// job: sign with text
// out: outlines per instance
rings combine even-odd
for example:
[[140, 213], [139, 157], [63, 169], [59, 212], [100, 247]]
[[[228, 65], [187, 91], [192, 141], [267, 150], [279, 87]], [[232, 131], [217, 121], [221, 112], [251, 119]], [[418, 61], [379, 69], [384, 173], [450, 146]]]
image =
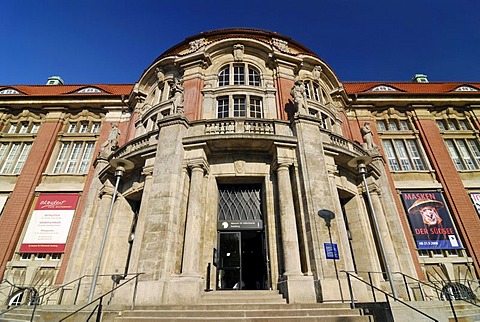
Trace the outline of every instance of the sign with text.
[[470, 193], [470, 197], [474, 205], [474, 207], [476, 210], [478, 216], [480, 217], [480, 193]]
[[78, 194], [40, 194], [37, 200], [35, 208], [33, 212], [20, 249], [20, 253], [63, 253], [79, 196]]
[[339, 258], [339, 254], [337, 244], [333, 243], [324, 243], [324, 247], [327, 259], [333, 259], [338, 260]]
[[409, 223], [418, 249], [459, 249], [463, 248], [459, 239], [451, 217], [440, 192], [431, 192], [405, 192], [401, 194], [402, 198], [407, 214]]
[[236, 220], [232, 221], [226, 220], [222, 220], [224, 221], [218, 221], [217, 224], [217, 229], [220, 230], [259, 230], [263, 229], [263, 221], [261, 220]]

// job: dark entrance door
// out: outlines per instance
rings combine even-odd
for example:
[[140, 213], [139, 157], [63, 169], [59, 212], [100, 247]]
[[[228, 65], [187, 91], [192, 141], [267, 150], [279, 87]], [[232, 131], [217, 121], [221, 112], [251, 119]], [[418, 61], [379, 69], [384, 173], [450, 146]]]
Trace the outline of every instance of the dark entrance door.
[[251, 290], [268, 289], [269, 285], [267, 266], [267, 257], [261, 200], [261, 185], [219, 185], [218, 235], [217, 289], [224, 290], [232, 289], [242, 290], [246, 289]]
[[246, 230], [239, 232], [219, 232], [219, 254], [217, 272], [217, 289], [226, 290], [255, 290], [268, 289], [268, 280], [263, 231]]

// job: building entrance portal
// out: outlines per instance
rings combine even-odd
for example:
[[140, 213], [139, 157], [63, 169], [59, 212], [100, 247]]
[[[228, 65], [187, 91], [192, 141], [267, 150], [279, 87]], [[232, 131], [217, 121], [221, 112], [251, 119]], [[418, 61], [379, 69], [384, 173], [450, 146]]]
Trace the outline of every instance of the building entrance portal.
[[269, 288], [269, 282], [267, 266], [268, 260], [266, 248], [262, 209], [261, 204], [261, 185], [219, 185], [218, 235], [218, 242], [217, 275], [216, 284], [218, 290], [261, 290]]
[[257, 290], [268, 289], [267, 267], [263, 237], [264, 237], [263, 231], [244, 231], [240, 232], [219, 232], [219, 254], [217, 272], [217, 289], [222, 290]]

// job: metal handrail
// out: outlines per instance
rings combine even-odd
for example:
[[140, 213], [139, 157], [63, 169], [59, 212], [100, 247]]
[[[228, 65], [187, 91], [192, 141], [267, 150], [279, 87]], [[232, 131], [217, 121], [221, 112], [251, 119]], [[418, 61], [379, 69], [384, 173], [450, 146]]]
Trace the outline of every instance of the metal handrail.
[[[411, 301], [410, 291], [409, 293], [408, 284], [406, 278], [409, 278], [421, 285], [430, 287], [434, 289], [438, 294], [438, 292], [442, 293], [442, 289], [438, 288], [434, 283], [429, 283], [422, 281], [418, 280], [418, 279], [408, 275], [401, 272], [395, 272], [395, 274], [400, 274], [403, 278], [404, 283], [407, 291], [407, 295]], [[453, 315], [456, 321], [458, 320], [452, 300], [450, 296], [445, 297], [448, 301]], [[477, 307], [480, 307], [480, 305], [465, 299], [457, 299], [467, 303], [468, 303]], [[423, 290], [421, 290], [422, 294], [422, 299], [423, 297]]]
[[98, 301], [99, 302], [92, 311], [89, 316], [87, 322], [93, 315], [98, 308], [96, 321], [101, 321], [102, 306], [102, 302], [104, 297], [111, 294], [116, 290], [121, 287], [127, 284], [135, 278], [135, 283], [132, 301], [132, 309], [134, 308], [137, 288], [138, 282], [138, 277], [145, 273], [135, 273], [134, 276], [127, 280], [125, 282], [114, 287], [109, 291], [101, 295], [95, 299], [59, 320], [61, 322], [78, 313], [87, 307], [94, 303]]
[[351, 283], [350, 277], [353, 277], [359, 281], [369, 286], [373, 289], [378, 291], [382, 293], [386, 296], [387, 302], [389, 297], [413, 310], [422, 315], [432, 320], [433, 321], [438, 322], [440, 321], [431, 316], [427, 314], [412, 306], [398, 298], [395, 297], [371, 284], [356, 276], [351, 272], [345, 271], [341, 271], [344, 272], [347, 276], [347, 281], [350, 295], [351, 305], [351, 309], [355, 308], [355, 302], [353, 293], [353, 289]]
[[[42, 295], [38, 295], [28, 301], [28, 302], [13, 306], [3, 311], [0, 310], [0, 317], [6, 313], [10, 312], [19, 308], [34, 305], [32, 312], [31, 319], [30, 321], [33, 321], [34, 314], [38, 305], [41, 305], [45, 299], [60, 290], [63, 292], [66, 286], [73, 284], [78, 282], [73, 303], [75, 305], [77, 301], [79, 293], [80, 288], [80, 284], [83, 279], [93, 275], [84, 275], [64, 284], [57, 287], [47, 292]], [[14, 284], [5, 279], [1, 282], [7, 282], [11, 288], [24, 289], [22, 290], [32, 289], [34, 287]], [[144, 273], [135, 273], [126, 275], [135, 275], [131, 278], [133, 279]], [[102, 274], [98, 276], [112, 276], [112, 274]], [[36, 294], [40, 293], [39, 289]], [[63, 293], [60, 299], [62, 299]]]

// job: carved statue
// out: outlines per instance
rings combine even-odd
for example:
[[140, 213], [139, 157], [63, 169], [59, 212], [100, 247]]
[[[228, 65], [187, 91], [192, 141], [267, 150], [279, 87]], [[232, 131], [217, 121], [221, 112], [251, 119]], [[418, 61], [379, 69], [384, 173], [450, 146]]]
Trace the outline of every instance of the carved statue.
[[378, 151], [378, 147], [373, 141], [373, 136], [371, 128], [369, 122], [365, 122], [362, 128], [361, 127], [361, 131], [363, 138], [364, 143], [363, 146], [369, 151], [373, 151], [377, 152]]
[[184, 110], [184, 104], [183, 106], [184, 100], [184, 93], [183, 80], [178, 78], [175, 78], [175, 80], [172, 86], [173, 100], [174, 113], [179, 113], [183, 114]]
[[160, 67], [158, 67], [155, 69], [159, 87], [160, 87], [164, 80], [165, 76], [165, 75], [162, 68]]
[[307, 112], [305, 102], [305, 96], [306, 98], [304, 83], [300, 80], [296, 80], [293, 87], [292, 86], [291, 93], [290, 93], [293, 98], [296, 110], [296, 113], [307, 114]]
[[237, 61], [241, 61], [243, 60], [244, 52], [244, 45], [240, 44], [237, 44], [233, 46], [234, 52], [233, 50], [234, 60]]
[[100, 149], [99, 156], [99, 157], [106, 158], [111, 154], [111, 152], [118, 148], [118, 138], [121, 133], [116, 124], [113, 124], [108, 136], [107, 140], [103, 143]]

